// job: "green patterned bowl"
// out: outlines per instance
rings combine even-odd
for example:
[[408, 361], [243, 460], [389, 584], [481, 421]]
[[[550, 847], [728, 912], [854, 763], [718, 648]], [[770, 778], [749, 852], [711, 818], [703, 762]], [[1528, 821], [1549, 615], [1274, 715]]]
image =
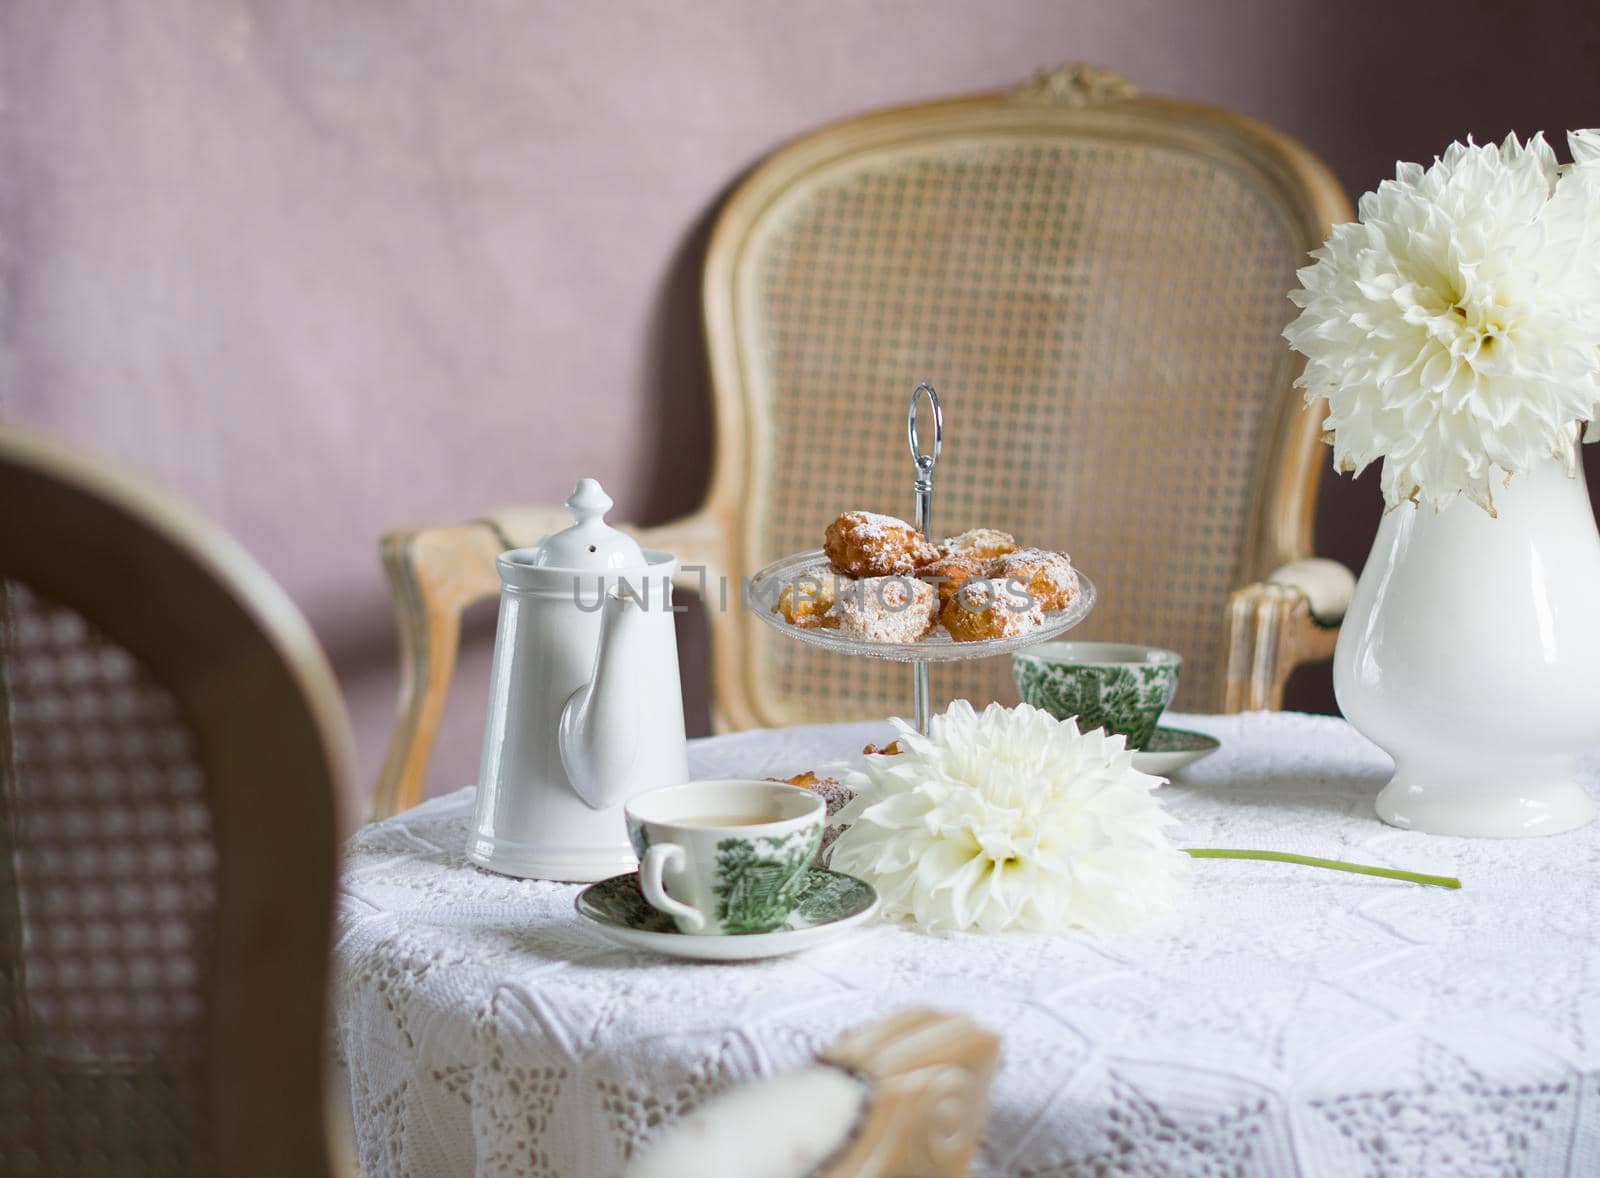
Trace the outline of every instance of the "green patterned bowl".
[[1126, 735], [1129, 749], [1140, 749], [1149, 741], [1177, 686], [1182, 657], [1169, 650], [1124, 644], [1064, 641], [1044, 643], [1013, 655], [1014, 678], [1022, 700], [1060, 719], [1076, 717], [1080, 731], [1104, 727], [1108, 733]]

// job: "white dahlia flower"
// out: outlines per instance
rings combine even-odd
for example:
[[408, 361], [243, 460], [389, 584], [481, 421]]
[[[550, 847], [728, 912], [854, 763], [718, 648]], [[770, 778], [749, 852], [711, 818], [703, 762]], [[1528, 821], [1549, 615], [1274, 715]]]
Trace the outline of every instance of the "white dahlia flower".
[[1331, 405], [1327, 424], [1337, 469], [1358, 472], [1380, 457], [1386, 502], [1425, 501], [1441, 508], [1460, 493], [1493, 513], [1492, 485], [1552, 455], [1571, 463], [1578, 423], [1600, 418], [1600, 133], [1579, 130], [1568, 137], [1575, 164], [1561, 169], [1541, 134], [1522, 144], [1512, 135], [1500, 146], [1453, 143], [1428, 169], [1408, 162], [1359, 202], [1359, 222], [1336, 226], [1290, 298], [1303, 310], [1283, 334], [1308, 361], [1299, 383], [1310, 402], [1321, 396]]
[[886, 916], [911, 919], [927, 929], [1059, 931], [1074, 925], [1104, 935], [1170, 907], [1178, 896], [1187, 859], [1165, 836], [1170, 819], [1151, 792], [1161, 780], [1135, 771], [1123, 737], [1107, 737], [1102, 729], [1082, 734], [1072, 720], [1062, 721], [1026, 704], [1009, 709], [993, 703], [980, 715], [963, 699], [932, 719], [928, 736], [897, 720], [899, 755], [868, 757], [867, 768], [846, 780], [858, 794], [838, 819], [850, 824], [833, 845], [831, 867], [869, 880], [879, 891]]

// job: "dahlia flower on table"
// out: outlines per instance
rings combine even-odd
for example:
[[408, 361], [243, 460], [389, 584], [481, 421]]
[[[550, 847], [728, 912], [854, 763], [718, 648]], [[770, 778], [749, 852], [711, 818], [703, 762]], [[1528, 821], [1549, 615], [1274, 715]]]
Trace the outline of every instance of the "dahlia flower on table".
[[897, 718], [897, 753], [867, 755], [864, 766], [844, 779], [856, 795], [835, 817], [844, 828], [832, 845], [829, 867], [870, 881], [880, 892], [885, 917], [911, 921], [928, 931], [1058, 932], [1073, 928], [1104, 936], [1117, 934], [1170, 910], [1181, 897], [1189, 857], [1268, 859], [1452, 887], [1456, 880], [1267, 851], [1178, 848], [1169, 837], [1172, 820], [1154, 792], [1163, 779], [1136, 771], [1122, 735], [1080, 731], [1073, 719], [1060, 720], [1025, 703], [1009, 708], [991, 703], [981, 714], [963, 699], [932, 719], [926, 736]]

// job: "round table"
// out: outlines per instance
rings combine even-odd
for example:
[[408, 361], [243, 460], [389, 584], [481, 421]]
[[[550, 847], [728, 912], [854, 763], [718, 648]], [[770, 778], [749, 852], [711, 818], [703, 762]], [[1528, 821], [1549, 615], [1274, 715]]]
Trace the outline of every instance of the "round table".
[[[1600, 826], [1554, 838], [1500, 842], [1435, 838], [1386, 828], [1373, 817], [1372, 799], [1389, 774], [1389, 760], [1339, 719], [1291, 714], [1169, 718], [1220, 737], [1224, 748], [1161, 791], [1184, 845], [1271, 848], [1461, 876], [1461, 892], [1261, 862], [1195, 861], [1184, 907], [1164, 924], [1115, 937], [931, 935], [881, 922], [835, 944], [792, 958], [733, 965], [689, 964], [615, 947], [576, 918], [575, 886], [504, 878], [472, 867], [463, 856], [473, 792], [465, 789], [361, 830], [349, 844], [337, 935], [337, 1030], [366, 1175], [609, 1176], [665, 1126], [732, 1084], [804, 1063], [841, 1032], [910, 1005], [960, 1011], [1003, 1036], [1003, 1055], [977, 1175], [1600, 1174]], [[696, 777], [788, 775], [848, 756], [890, 731], [876, 724], [735, 734], [691, 743], [690, 768]]]

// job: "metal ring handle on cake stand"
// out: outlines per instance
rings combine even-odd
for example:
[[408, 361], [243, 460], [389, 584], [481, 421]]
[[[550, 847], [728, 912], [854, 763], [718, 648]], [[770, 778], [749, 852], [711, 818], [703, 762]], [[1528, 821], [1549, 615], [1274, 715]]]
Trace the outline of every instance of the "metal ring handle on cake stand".
[[[938, 394], [931, 384], [924, 381], [914, 389], [909, 403], [907, 423], [908, 444], [916, 469], [914, 488], [916, 498], [914, 524], [931, 544], [931, 514], [933, 491], [933, 471], [942, 447], [942, 410]], [[929, 726], [930, 712], [929, 670], [926, 661], [919, 660], [913, 663], [913, 696], [915, 721], [919, 732], [926, 734]], [[923, 452], [918, 428], [925, 393], [933, 421], [932, 451]]]

